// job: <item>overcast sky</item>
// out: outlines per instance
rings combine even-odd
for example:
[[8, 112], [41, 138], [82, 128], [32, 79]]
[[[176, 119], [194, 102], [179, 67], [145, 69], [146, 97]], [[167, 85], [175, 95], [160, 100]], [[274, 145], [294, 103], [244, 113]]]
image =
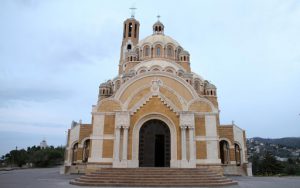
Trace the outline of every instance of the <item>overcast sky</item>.
[[246, 130], [248, 137], [258, 136], [275, 138], [300, 136], [300, 0], [257, 0], [241, 1], [219, 0], [171, 1], [151, 0], [139, 1], [61, 0], [0, 0], [0, 147], [0, 155], [4, 154], [15, 147], [21, 148], [39, 144], [44, 137], [50, 145], [64, 145], [66, 141], [66, 132], [72, 121], [82, 119], [84, 123], [91, 123], [91, 106], [96, 104], [99, 84], [117, 75], [123, 24], [124, 20], [130, 16], [129, 6], [137, 6], [136, 17], [140, 22], [140, 39], [152, 34], [152, 25], [157, 19], [159, 13], [165, 26], [165, 34], [175, 38], [191, 55], [191, 66], [194, 71], [217, 86], [221, 123], [229, 124], [233, 119], [237, 125]]

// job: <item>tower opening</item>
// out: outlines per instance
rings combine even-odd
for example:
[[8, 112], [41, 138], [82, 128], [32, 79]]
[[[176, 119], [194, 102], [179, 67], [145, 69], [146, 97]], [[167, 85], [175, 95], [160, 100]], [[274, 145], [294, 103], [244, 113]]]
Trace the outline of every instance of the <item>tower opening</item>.
[[131, 37], [132, 33], [132, 29], [133, 27], [132, 23], [129, 23], [129, 26], [128, 37]]

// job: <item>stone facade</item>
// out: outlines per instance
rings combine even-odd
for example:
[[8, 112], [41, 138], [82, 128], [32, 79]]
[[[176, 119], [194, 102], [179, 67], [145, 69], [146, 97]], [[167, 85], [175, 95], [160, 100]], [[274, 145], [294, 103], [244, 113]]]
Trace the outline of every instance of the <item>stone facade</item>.
[[[68, 132], [65, 163], [66, 173], [73, 172], [80, 168], [84, 172], [92, 172], [102, 167], [123, 168], [137, 168], [143, 165], [142, 158], [153, 153], [153, 167], [162, 165], [172, 168], [196, 168], [200, 166], [207, 166], [222, 173], [222, 167], [226, 168], [225, 172], [240, 172], [237, 168], [242, 168], [248, 165], [245, 137], [245, 131], [234, 125], [219, 125], [219, 110], [217, 98], [217, 90], [215, 86], [195, 73], [191, 72], [190, 63], [190, 54], [180, 46], [178, 42], [164, 34], [164, 25], [158, 20], [153, 26], [153, 34], [139, 41], [139, 22], [133, 17], [124, 21], [124, 28], [119, 67], [119, 75], [113, 79], [101, 84], [99, 88], [99, 95], [97, 103], [92, 109], [92, 124], [85, 124], [73, 122]], [[157, 138], [152, 145], [156, 149], [151, 153], [145, 153], [153, 150], [147, 149], [143, 152], [140, 147], [146, 148], [142, 142], [145, 136], [149, 140], [146, 133], [142, 132], [141, 128], [146, 126], [150, 120], [157, 120], [157, 129], [166, 130], [165, 133], [152, 133]], [[163, 157], [169, 161], [162, 160], [158, 157]], [[161, 129], [160, 121], [165, 127]], [[155, 131], [153, 126], [152, 129], [144, 129]], [[242, 171], [246, 174], [246, 168]]]

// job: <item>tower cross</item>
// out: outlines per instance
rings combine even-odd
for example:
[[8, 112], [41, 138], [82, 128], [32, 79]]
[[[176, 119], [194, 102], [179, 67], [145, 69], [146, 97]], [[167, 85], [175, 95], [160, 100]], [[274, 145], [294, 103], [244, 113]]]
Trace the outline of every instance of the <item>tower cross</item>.
[[129, 8], [131, 11], [131, 17], [134, 18], [135, 16], [135, 11], [137, 8], [136, 9], [133, 5], [131, 8]]
[[158, 22], [161, 16], [158, 14], [157, 16]]

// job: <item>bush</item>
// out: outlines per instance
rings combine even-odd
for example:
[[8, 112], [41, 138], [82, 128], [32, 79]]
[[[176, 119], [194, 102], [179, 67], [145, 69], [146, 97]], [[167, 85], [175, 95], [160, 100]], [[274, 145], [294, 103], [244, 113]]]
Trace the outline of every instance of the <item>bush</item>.
[[29, 147], [28, 146], [27, 151], [23, 149], [21, 150], [13, 150], [9, 153], [5, 155], [2, 157], [5, 163], [7, 164], [16, 165], [20, 167], [28, 163], [32, 163], [34, 166], [39, 167], [47, 167], [57, 165], [62, 163], [64, 159], [64, 149], [63, 147], [59, 147], [55, 148], [52, 146], [48, 148], [42, 149], [40, 147], [32, 146], [34, 147]]

